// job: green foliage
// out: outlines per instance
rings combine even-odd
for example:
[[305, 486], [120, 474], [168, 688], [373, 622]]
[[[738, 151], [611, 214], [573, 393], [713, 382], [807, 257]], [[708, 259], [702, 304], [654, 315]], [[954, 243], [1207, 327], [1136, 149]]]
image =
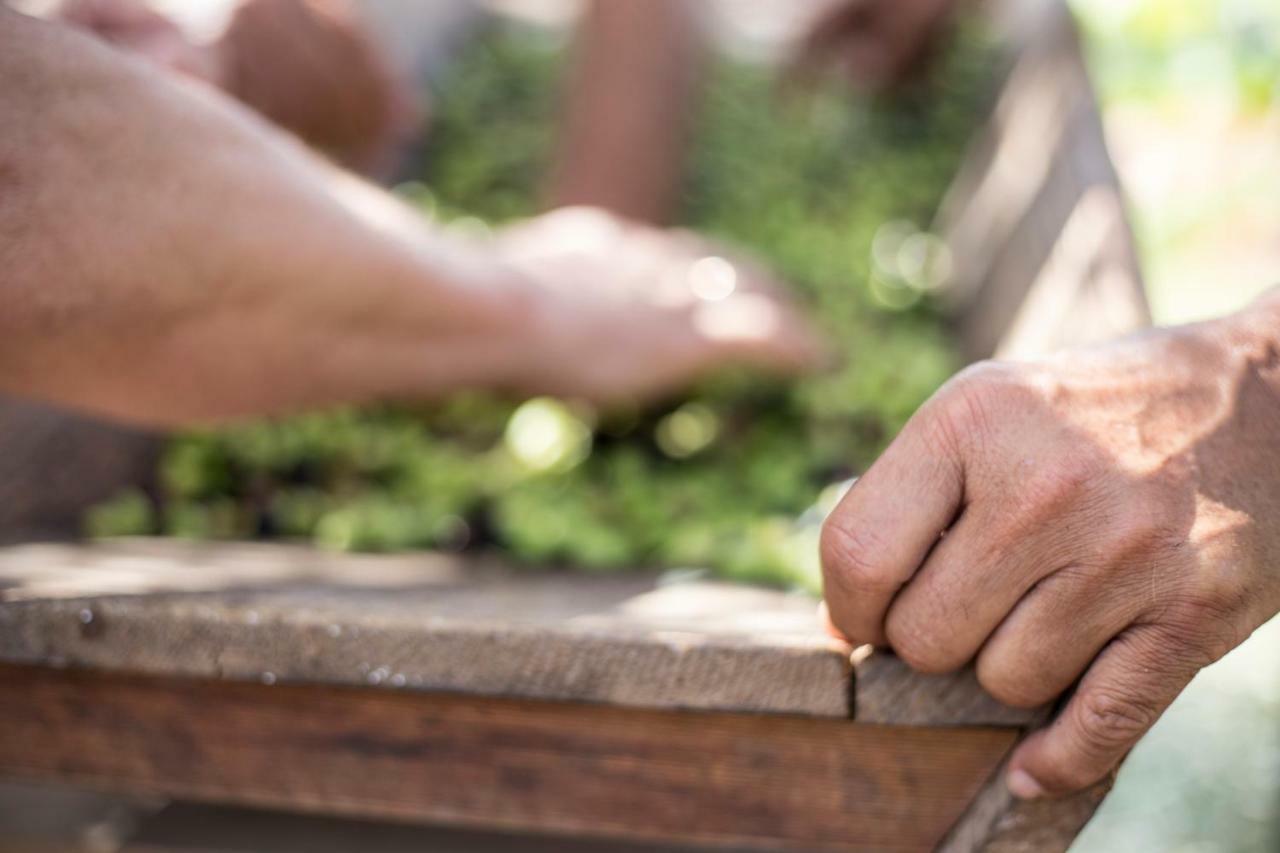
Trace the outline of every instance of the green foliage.
[[[528, 562], [561, 562], [592, 571], [642, 565], [699, 566], [736, 579], [813, 588], [817, 583], [816, 537], [821, 517], [838, 493], [829, 487], [866, 465], [956, 364], [928, 295], [944, 261], [936, 242], [913, 225], [930, 218], [983, 108], [989, 62], [982, 39], [971, 32], [922, 88], [887, 104], [860, 98], [839, 86], [783, 98], [767, 69], [725, 59], [716, 69], [701, 113], [683, 205], [683, 222], [753, 253], [792, 281], [839, 353], [839, 369], [789, 385], [734, 374], [717, 377], [685, 399], [642, 412], [598, 413], [555, 400], [508, 402], [472, 394], [430, 407], [333, 412], [178, 437], [166, 455], [164, 528], [176, 535], [302, 537], [339, 549], [494, 546]], [[405, 193], [440, 218], [501, 222], [536, 212], [538, 188], [548, 165], [561, 49], [537, 34], [499, 30], [482, 39], [439, 90], [424, 176]]]

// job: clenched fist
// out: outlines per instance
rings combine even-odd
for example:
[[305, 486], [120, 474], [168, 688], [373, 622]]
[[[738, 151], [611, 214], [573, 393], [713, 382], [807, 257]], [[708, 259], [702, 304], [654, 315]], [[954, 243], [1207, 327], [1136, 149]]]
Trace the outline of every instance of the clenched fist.
[[854, 642], [891, 646], [909, 665], [926, 672], [950, 671], [976, 660], [977, 677], [991, 694], [1007, 704], [1036, 707], [1078, 684], [1056, 721], [1024, 742], [1011, 759], [1007, 784], [1020, 797], [1055, 795], [1088, 786], [1112, 769], [1202, 667], [1224, 655], [1280, 610], [1280, 291], [1239, 315], [1209, 323], [1149, 333], [1123, 342], [1031, 364], [983, 364], [959, 374], [922, 408], [827, 520], [822, 542], [827, 604], [833, 628]]

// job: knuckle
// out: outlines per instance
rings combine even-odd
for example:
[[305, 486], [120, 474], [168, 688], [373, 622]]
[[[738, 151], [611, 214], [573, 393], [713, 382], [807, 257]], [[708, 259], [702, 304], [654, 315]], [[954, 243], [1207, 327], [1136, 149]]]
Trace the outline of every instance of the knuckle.
[[1129, 563], [1142, 560], [1162, 549], [1166, 535], [1164, 522], [1157, 509], [1142, 503], [1138, 503], [1122, 511], [1113, 525], [1111, 550], [1117, 562]]
[[1094, 689], [1078, 695], [1075, 707], [1082, 748], [1089, 757], [1106, 758], [1123, 751], [1133, 744], [1155, 721], [1159, 711], [1150, 702], [1112, 690]]
[[954, 392], [976, 392], [980, 395], [1008, 387], [1021, 385], [1021, 373], [1019, 368], [1011, 363], [992, 360], [988, 359], [976, 362], [961, 370], [952, 378], [948, 385]]
[[912, 669], [925, 674], [941, 674], [953, 671], [963, 665], [964, 659], [956, 660], [954, 654], [928, 627], [920, 628], [906, 618], [891, 614], [885, 629], [886, 637], [895, 654]]
[[1224, 597], [1213, 592], [1192, 595], [1166, 611], [1163, 616], [1164, 629], [1168, 636], [1168, 646], [1185, 658], [1188, 664], [1201, 668], [1213, 663], [1246, 639], [1248, 632], [1239, 617], [1241, 603], [1231, 595]]
[[1001, 409], [1004, 396], [1013, 385], [1014, 367], [999, 362], [983, 361], [970, 366], [959, 372], [944, 386], [935, 399], [931, 412], [934, 416], [931, 422], [939, 440], [954, 448], [967, 436], [990, 432], [997, 420], [996, 413]]
[[855, 594], [861, 591], [893, 589], [898, 585], [893, 568], [882, 558], [887, 552], [876, 534], [862, 527], [844, 522], [834, 515], [824, 523], [820, 538], [820, 556], [825, 584], [845, 593]]
[[1064, 454], [1040, 465], [1034, 473], [1024, 482], [1022, 496], [1024, 503], [1043, 513], [1055, 514], [1084, 501], [1091, 492], [1100, 488], [1106, 473], [1094, 459], [1082, 454]]
[[1048, 690], [1033, 677], [1028, 674], [1032, 669], [997, 661], [985, 654], [979, 656], [976, 666], [976, 674], [979, 683], [986, 692], [1000, 703], [1014, 708], [1036, 708], [1048, 702], [1056, 693]]
[[1176, 552], [1186, 537], [1178, 532], [1177, 509], [1161, 490], [1142, 491], [1114, 504], [1112, 511], [1111, 531], [1108, 540], [1111, 551], [1117, 562], [1138, 562], [1157, 554]]

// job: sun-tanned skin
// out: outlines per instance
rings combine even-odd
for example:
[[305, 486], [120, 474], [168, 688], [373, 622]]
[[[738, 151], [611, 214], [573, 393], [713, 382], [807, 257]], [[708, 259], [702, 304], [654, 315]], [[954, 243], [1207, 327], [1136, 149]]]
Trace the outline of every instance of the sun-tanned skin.
[[978, 680], [997, 698], [1020, 707], [1046, 703], [1082, 679], [1053, 725], [1029, 738], [1012, 758], [1009, 782], [1014, 793], [1032, 797], [1078, 790], [1107, 774], [1199, 670], [1239, 644], [1280, 609], [1280, 290], [1236, 316], [1208, 323], [1155, 331], [1116, 344], [1029, 364], [981, 364], [958, 375], [923, 407], [827, 520], [822, 543], [827, 605], [833, 625], [853, 642], [890, 645], [912, 667], [929, 672], [950, 671], [976, 658]]
[[383, 398], [424, 397], [474, 387], [554, 393], [605, 401], [638, 399], [665, 393], [728, 361], [783, 371], [805, 368], [818, 356], [812, 336], [764, 276], [740, 264], [734, 294], [715, 302], [696, 299], [687, 273], [711, 249], [686, 234], [646, 229], [585, 209], [556, 212], [485, 240], [464, 240], [435, 229], [390, 195], [327, 163], [212, 87], [167, 72], [78, 32], [0, 9], [0, 352], [0, 390], [55, 401], [137, 423], [180, 424]]

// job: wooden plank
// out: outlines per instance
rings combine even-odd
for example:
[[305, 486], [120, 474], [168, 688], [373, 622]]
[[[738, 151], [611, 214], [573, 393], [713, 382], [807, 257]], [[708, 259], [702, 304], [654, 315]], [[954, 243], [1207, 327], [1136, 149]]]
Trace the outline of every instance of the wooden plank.
[[1032, 801], [1015, 801], [1004, 783], [1006, 764], [1002, 763], [937, 849], [935, 853], [970, 853], [977, 850], [986, 853], [1056, 853], [1067, 850], [1099, 806], [1114, 782], [1114, 774], [1085, 790], [1059, 799]]
[[938, 675], [916, 673], [893, 654], [886, 652], [867, 653], [861, 649], [855, 656], [854, 718], [863, 723], [932, 726], [967, 724], [979, 720], [988, 725], [1028, 726], [1044, 719], [1044, 710], [1014, 708], [1000, 704], [982, 689], [971, 666], [954, 673]]
[[[808, 596], [701, 580], [666, 582], [656, 573], [597, 576], [511, 569], [498, 563], [440, 554], [338, 555], [303, 547], [263, 544], [201, 544], [170, 540], [134, 540], [89, 545], [23, 545], [0, 550], [0, 661], [230, 680], [317, 683], [610, 703], [639, 707], [708, 709], [847, 717], [854, 715], [850, 648], [822, 633], [815, 618], [816, 602]], [[1018, 724], [1027, 714], [993, 703], [969, 672], [949, 679], [916, 679], [892, 659], [863, 663], [868, 694], [859, 703], [871, 721], [947, 725]]]
[[941, 208], [934, 226], [947, 240], [955, 264], [944, 293], [962, 350], [969, 358], [1024, 358], [1124, 334], [1151, 323], [1132, 235], [1124, 212], [1118, 178], [1106, 148], [1101, 120], [1070, 13], [1058, 0], [1004, 1], [1002, 11], [1015, 53], [1012, 67], [987, 127], [976, 139]]
[[560, 836], [535, 836], [417, 825], [178, 802], [153, 817], [145, 819], [117, 853], [354, 853], [552, 853], [686, 853], [695, 848], [649, 843], [630, 843], [612, 839], [583, 839]]
[[851, 714], [849, 649], [817, 629], [815, 601], [806, 596], [719, 583], [660, 584], [661, 576], [651, 573], [604, 576], [512, 570], [497, 564], [439, 554], [376, 556], [338, 555], [301, 547], [255, 544], [196, 544], [170, 540], [142, 540], [85, 546], [29, 545], [0, 550], [0, 661], [237, 680], [347, 684], [533, 698], [607, 702], [638, 707], [697, 708], [847, 717]]
[[946, 729], [876, 726], [806, 717], [658, 711], [588, 705], [306, 686], [293, 687], [137, 678], [0, 666], [0, 772], [212, 801], [493, 828], [718, 845], [824, 850], [931, 850], [977, 792], [1018, 736], [1016, 730], [989, 728]]

